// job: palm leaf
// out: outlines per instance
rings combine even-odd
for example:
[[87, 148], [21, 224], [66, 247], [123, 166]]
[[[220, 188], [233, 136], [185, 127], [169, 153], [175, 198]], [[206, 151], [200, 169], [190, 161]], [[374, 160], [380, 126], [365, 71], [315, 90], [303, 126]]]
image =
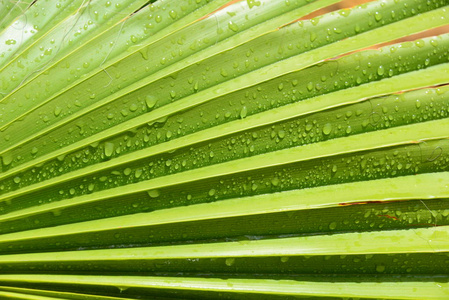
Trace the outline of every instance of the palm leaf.
[[331, 0], [258, 0], [58, 1], [36, 1], [0, 2], [0, 141], [0, 297], [11, 299], [288, 299], [292, 298], [447, 299], [449, 295], [448, 267], [449, 239], [449, 150], [449, 67], [448, 0], [375, 1], [327, 13], [340, 2]]

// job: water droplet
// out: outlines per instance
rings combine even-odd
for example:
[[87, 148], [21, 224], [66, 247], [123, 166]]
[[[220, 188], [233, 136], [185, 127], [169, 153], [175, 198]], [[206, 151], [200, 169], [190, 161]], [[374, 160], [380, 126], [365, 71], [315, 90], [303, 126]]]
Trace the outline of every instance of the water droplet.
[[62, 111], [62, 108], [61, 108], [57, 106], [56, 108], [55, 106], [54, 113], [54, 114], [56, 117], [59, 116]]
[[247, 107], [245, 106], [243, 106], [240, 112], [240, 118], [242, 119], [246, 117], [247, 115]]
[[312, 91], [313, 89], [313, 84], [314, 83], [310, 82], [307, 84], [307, 87], [308, 91]]
[[235, 261], [235, 258], [228, 258], [225, 260], [225, 264], [228, 266], [230, 266], [234, 265]]
[[54, 215], [56, 217], [61, 215], [62, 213], [63, 212], [59, 209], [54, 209], [56, 210], [52, 210], [53, 217]]
[[421, 103], [419, 99], [417, 99], [415, 103], [417, 109], [419, 109], [421, 107]]
[[379, 66], [377, 72], [379, 76], [382, 76], [384, 74], [385, 70], [383, 66], [381, 66], [383, 65]]
[[240, 29], [239, 28], [238, 25], [231, 21], [228, 23], [228, 28], [233, 31], [236, 32]]
[[431, 38], [430, 43], [431, 45], [435, 47], [438, 46], [438, 42], [436, 40], [432, 39]]
[[349, 16], [349, 15], [351, 11], [350, 9], [343, 9], [337, 12], [342, 16], [346, 17]]
[[110, 142], [106, 142], [105, 145], [104, 149], [104, 153], [106, 157], [111, 157], [114, 151], [115, 146], [114, 145], [114, 144]]
[[211, 189], [210, 191], [209, 189], [208, 195], [210, 196], [214, 196], [216, 192], [216, 190], [215, 189]]
[[21, 179], [21, 178], [17, 176], [16, 177], [15, 176], [13, 180], [16, 184], [20, 183]]
[[160, 191], [156, 189], [152, 190], [147, 191], [147, 192], [149, 196], [149, 197], [154, 198], [156, 198], [160, 196]]
[[141, 55], [144, 60], [148, 60], [149, 58], [148, 53], [148, 49], [146, 48], [144, 49], [143, 49], [139, 51]]
[[157, 102], [157, 98], [151, 95], [148, 95], [145, 100], [146, 102], [147, 107], [150, 109], [151, 109], [155, 106]]
[[425, 46], [425, 44], [424, 40], [420, 39], [418, 40], [416, 40], [415, 43], [417, 47], [421, 48]]
[[130, 105], [129, 109], [131, 112], [135, 112], [138, 108], [138, 106], [134, 103]]
[[380, 273], [384, 272], [385, 270], [385, 266], [383, 265], [377, 265], [376, 267], [376, 271]]
[[310, 18], [310, 23], [315, 26], [319, 24], [320, 18], [321, 17], [315, 17], [311, 19]]
[[281, 91], [283, 90], [284, 86], [283, 82], [282, 84], [281, 82], [278, 86], [278, 90]]
[[352, 127], [348, 125], [346, 129], [346, 133], [349, 134], [352, 132]]
[[169, 14], [172, 19], [176, 19], [177, 15], [177, 12], [173, 10], [172, 9], [169, 13]]
[[125, 168], [124, 173], [124, 175], [128, 176], [129, 175], [130, 175], [132, 171], [131, 168]]
[[2, 157], [2, 161], [5, 166], [10, 165], [13, 160], [13, 156], [12, 158], [11, 152], [7, 152], [9, 153], [5, 153]]
[[258, 185], [254, 183], [253, 183], [251, 187], [252, 192], [253, 191], [256, 191], [258, 187]]
[[260, 6], [261, 2], [260, 4], [260, 1], [256, 0], [247, 0], [247, 4], [250, 9], [254, 7], [255, 6]]
[[337, 226], [337, 223], [335, 222], [333, 222], [329, 224], [329, 229], [331, 230], [335, 230]]
[[280, 130], [278, 133], [278, 137], [281, 139], [283, 139], [284, 138], [286, 134], [284, 130]]
[[220, 73], [223, 77], [227, 77], [228, 75], [227, 71], [223, 68], [222, 68]]
[[382, 16], [380, 12], [375, 12], [374, 16], [376, 21], [380, 21], [382, 18]]
[[326, 123], [323, 127], [323, 129], [322, 130], [324, 135], [329, 135], [331, 133], [332, 129], [332, 124], [330, 123]]

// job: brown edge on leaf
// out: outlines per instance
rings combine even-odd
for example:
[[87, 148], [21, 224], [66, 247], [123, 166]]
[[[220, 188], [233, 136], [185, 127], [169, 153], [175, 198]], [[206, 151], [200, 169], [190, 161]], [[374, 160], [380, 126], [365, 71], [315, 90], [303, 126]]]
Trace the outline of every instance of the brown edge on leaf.
[[379, 217], [383, 217], [395, 220], [399, 220], [397, 217], [388, 215], [389, 214], [385, 214], [383, 215], [376, 215]]
[[337, 3], [335, 3], [317, 10], [310, 13], [304, 16], [294, 20], [280, 27], [281, 28], [302, 20], [308, 20], [325, 14], [343, 9], [349, 9], [362, 4], [369, 2], [373, 2], [375, 0], [344, 0]]
[[350, 202], [346, 202], [338, 203], [339, 206], [359, 205], [368, 204], [387, 203], [396, 202], [398, 202], [393, 200], [387, 201], [371, 200], [373, 201], [368, 201]]
[[368, 47], [353, 51], [351, 51], [341, 55], [323, 60], [324, 61], [328, 61], [338, 59], [342, 57], [350, 55], [354, 53], [369, 50], [379, 50], [384, 47], [400, 43], [411, 42], [424, 38], [441, 35], [442, 34], [449, 34], [449, 25], [445, 25], [438, 27], [424, 31], [414, 34], [402, 37], [401, 38], [378, 44]]

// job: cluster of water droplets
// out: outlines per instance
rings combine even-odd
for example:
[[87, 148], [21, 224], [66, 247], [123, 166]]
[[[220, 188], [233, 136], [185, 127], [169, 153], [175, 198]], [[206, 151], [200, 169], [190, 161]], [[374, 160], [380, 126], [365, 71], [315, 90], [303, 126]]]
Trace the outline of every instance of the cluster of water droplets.
[[[159, 92], [153, 97], [158, 97], [157, 106], [161, 106], [186, 96], [196, 91], [204, 89], [212, 84], [216, 84], [224, 80], [228, 80], [228, 74], [236, 74], [243, 73], [271, 62], [276, 61], [307, 50], [309, 47], [280, 44], [278, 51], [259, 58], [253, 47], [245, 44], [222, 55], [215, 56], [192, 68], [187, 68], [185, 72], [173, 74], [124, 97], [115, 101], [108, 106], [92, 111], [91, 120], [97, 119], [99, 114], [106, 116], [101, 123], [88, 127], [78, 122], [60, 130], [69, 133], [60, 134], [68, 137], [64, 140], [60, 140], [54, 145], [59, 148], [74, 142], [70, 137], [78, 139], [84, 136], [88, 136], [147, 112], [145, 109], [138, 109], [145, 107], [141, 94], [154, 94], [155, 89], [167, 91], [168, 95], [164, 95]], [[113, 69], [105, 73], [101, 73], [95, 77], [95, 86], [84, 86], [69, 97], [75, 98], [74, 105], [65, 109], [66, 97], [62, 96], [52, 101], [51, 108], [47, 107], [43, 108], [37, 113], [41, 116], [33, 127], [45, 127], [61, 117], [67, 116], [92, 102], [104, 97], [106, 91], [113, 92], [127, 85], [129, 79], [125, 79], [121, 73], [115, 73]], [[322, 24], [323, 30], [327, 30], [325, 19], [320, 21], [311, 21], [309, 25], [298, 28], [292, 25], [272, 35], [275, 40], [295, 40], [294, 35], [303, 36], [304, 32], [311, 29], [316, 30], [316, 23]], [[365, 79], [395, 75], [407, 69], [398, 61], [396, 66], [389, 67], [382, 65], [378, 66], [377, 75], [365, 69], [361, 70], [364, 76], [360, 75], [355, 78], [357, 84], [363, 84]], [[247, 49], [246, 54], [247, 58], [243, 57], [244, 68], [241, 68], [239, 63], [235, 64], [222, 64], [225, 66], [233, 66], [231, 70], [222, 69], [217, 70], [218, 74], [213, 74], [209, 66], [214, 64], [214, 60], [235, 59], [237, 52]], [[328, 76], [321, 76], [320, 80], [307, 82], [308, 96], [313, 96], [312, 92], [321, 90], [326, 87], [320, 81], [326, 81]], [[98, 77], [104, 77], [105, 86], [110, 86], [102, 94], [98, 92]], [[247, 106], [243, 106], [239, 111], [239, 116], [243, 118], [250, 114]], [[159, 50], [152, 44], [152, 57], [165, 53], [166, 49]], [[335, 80], [334, 85], [347, 87], [351, 84], [347, 81], [340, 83]], [[341, 13], [342, 24], [348, 23], [346, 13]], [[141, 65], [137, 64], [133, 68], [132, 74], [145, 73], [136, 69]], [[323, 40], [322, 42], [314, 41], [316, 47], [327, 43], [331, 40]], [[295, 100], [303, 97], [290, 93], [289, 98]], [[231, 115], [233, 111], [225, 111], [224, 116]], [[280, 91], [284, 88], [282, 83], [277, 87]], [[173, 42], [179, 47], [179, 40]], [[117, 79], [110, 83], [111, 77]], [[431, 63], [426, 57], [427, 65]], [[201, 73], [202, 76], [192, 76]], [[73, 132], [79, 132], [79, 137]], [[50, 152], [52, 147], [46, 147]], [[341, 74], [342, 78], [348, 74]], [[22, 153], [20, 157], [26, 157]], [[83, 96], [86, 92], [88, 97]], [[114, 113], [119, 110], [120, 114]], [[36, 146], [30, 146], [31, 149]], [[338, 39], [342, 37], [334, 37]], [[9, 135], [5, 133], [5, 137]]]

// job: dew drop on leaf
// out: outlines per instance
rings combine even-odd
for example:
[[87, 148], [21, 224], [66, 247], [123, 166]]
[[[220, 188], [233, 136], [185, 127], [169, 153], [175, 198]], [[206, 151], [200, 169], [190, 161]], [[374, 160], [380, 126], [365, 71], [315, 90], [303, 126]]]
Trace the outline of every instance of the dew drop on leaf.
[[147, 192], [149, 196], [149, 197], [154, 198], [156, 198], [160, 196], [160, 191], [156, 189], [152, 190], [147, 191]]
[[377, 265], [376, 267], [376, 271], [380, 273], [384, 272], [385, 270], [385, 266], [381, 265]]
[[287, 257], [281, 257], [280, 261], [281, 259], [281, 262], [285, 263], [288, 262], [289, 258], [290, 257], [285, 256]]
[[242, 119], [246, 117], [247, 115], [247, 107], [245, 106], [243, 106], [240, 112], [240, 118]]
[[54, 110], [54, 113], [55, 117], [59, 116], [62, 111], [62, 109], [60, 107], [56, 106]]
[[106, 157], [111, 157], [113, 153], [115, 147], [114, 144], [110, 142], [106, 142], [104, 148], [104, 153]]
[[261, 2], [260, 4], [260, 1], [256, 0], [247, 0], [248, 7], [251, 9], [252, 8], [256, 6], [260, 6]]
[[384, 74], [385, 70], [383, 66], [379, 66], [377, 70], [378, 75], [381, 76]]
[[225, 260], [225, 264], [228, 266], [230, 266], [234, 265], [235, 261], [235, 258], [228, 258]]
[[229, 29], [235, 32], [237, 32], [239, 29], [238, 25], [231, 21], [229, 21], [228, 26]]
[[177, 12], [173, 10], [172, 9], [169, 13], [169, 14], [172, 19], [176, 19], [177, 15]]
[[155, 106], [157, 102], [157, 98], [151, 95], [148, 95], [145, 99], [146, 104], [149, 109], [151, 109]]
[[10, 152], [6, 152], [8, 153], [3, 154], [2, 159], [3, 164], [6, 166], [10, 164], [13, 160], [13, 158]]
[[124, 175], [129, 176], [131, 173], [132, 172], [131, 168], [125, 168], [124, 172], [123, 170]]
[[380, 21], [382, 18], [382, 14], [379, 12], [375, 12], [374, 16], [376, 21]]
[[329, 135], [331, 133], [332, 129], [332, 124], [330, 123], [326, 123], [323, 127], [323, 134], [325, 135]]

